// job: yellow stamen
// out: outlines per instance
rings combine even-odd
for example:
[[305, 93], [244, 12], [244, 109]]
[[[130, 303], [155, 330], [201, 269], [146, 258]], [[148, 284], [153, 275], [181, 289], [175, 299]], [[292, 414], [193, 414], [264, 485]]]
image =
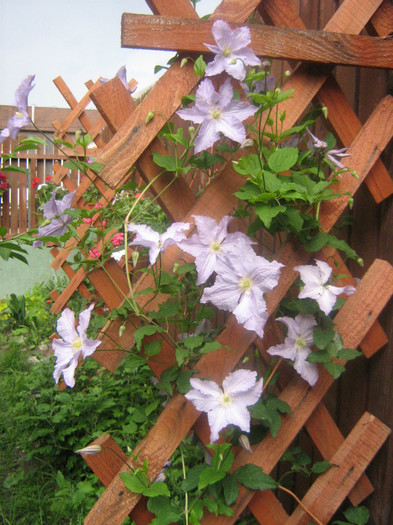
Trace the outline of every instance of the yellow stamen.
[[248, 277], [242, 277], [239, 282], [239, 287], [242, 289], [240, 290], [246, 291], [250, 290], [253, 284], [251, 279]]

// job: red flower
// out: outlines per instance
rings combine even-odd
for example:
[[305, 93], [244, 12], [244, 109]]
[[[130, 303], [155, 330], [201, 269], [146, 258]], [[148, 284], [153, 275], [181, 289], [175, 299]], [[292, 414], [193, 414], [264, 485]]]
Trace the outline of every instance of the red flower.
[[1, 182], [0, 185], [0, 189], [2, 190], [6, 190], [10, 187], [9, 186], [8, 182]]
[[52, 176], [48, 175], [47, 175], [45, 179], [46, 182], [50, 182], [52, 180]]
[[37, 188], [40, 183], [41, 185], [41, 181], [40, 177], [34, 177], [32, 183], [32, 188]]
[[0, 181], [3, 182], [7, 181], [7, 177], [3, 174], [0, 172]]

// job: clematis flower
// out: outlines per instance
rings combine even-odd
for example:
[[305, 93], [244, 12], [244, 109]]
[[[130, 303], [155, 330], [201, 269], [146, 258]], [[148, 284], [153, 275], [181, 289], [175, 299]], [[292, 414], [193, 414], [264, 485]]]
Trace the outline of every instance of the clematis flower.
[[338, 287], [327, 284], [332, 272], [332, 268], [324, 261], [315, 260], [316, 266], [309, 265], [299, 266], [293, 268], [300, 273], [300, 277], [304, 284], [305, 285], [299, 294], [299, 298], [310, 298], [316, 300], [321, 310], [327, 315], [331, 312], [336, 302], [338, 295], [343, 294], [349, 295], [353, 294], [356, 290], [351, 284], [343, 287]]
[[304, 380], [308, 382], [311, 386], [315, 385], [318, 379], [318, 368], [316, 364], [309, 363], [306, 359], [312, 351], [311, 348], [314, 344], [313, 335], [313, 330], [317, 323], [314, 316], [301, 313], [294, 318], [286, 317], [277, 318], [276, 320], [285, 324], [288, 330], [284, 343], [272, 347], [267, 351], [270, 355], [283, 357], [284, 359], [288, 359], [294, 362], [294, 368]]
[[229, 79], [226, 80], [217, 94], [210, 79], [205, 79], [199, 86], [196, 93], [196, 101], [193, 107], [177, 111], [177, 113], [182, 119], [191, 121], [201, 125], [200, 129], [195, 141], [194, 151], [197, 153], [210, 147], [220, 138], [220, 132], [231, 140], [242, 144], [246, 138], [246, 133], [242, 121], [253, 115], [257, 108], [246, 102], [237, 100], [233, 100], [233, 90]]
[[214, 285], [204, 290], [201, 300], [202, 304], [210, 301], [219, 308], [232, 312], [240, 323], [248, 330], [254, 330], [262, 339], [267, 318], [267, 312], [264, 293], [270, 291], [277, 285], [282, 264], [275, 261], [269, 262], [264, 258], [256, 255], [250, 247], [244, 248], [240, 251], [231, 251], [227, 258], [217, 261], [217, 277]]
[[[50, 222], [38, 228], [38, 238], [48, 236], [62, 235], [66, 232], [68, 224], [74, 220], [70, 215], [64, 213], [66, 210], [71, 208], [71, 205], [76, 192], [76, 190], [67, 194], [60, 200], [55, 200], [55, 191], [51, 193], [51, 198], [45, 203], [43, 210], [44, 217], [50, 221]], [[33, 242], [33, 247], [38, 247], [42, 245], [42, 241], [37, 240]]]
[[[119, 78], [127, 90], [131, 95], [135, 90], [136, 88], [132, 90], [129, 89], [129, 87], [127, 79], [127, 72], [125, 64], [124, 66], [120, 67], [115, 76]], [[101, 78], [100, 81], [101, 86], [105, 83], [109, 81], [109, 79], [107, 78]]]
[[212, 32], [217, 45], [203, 44], [211, 51], [215, 54], [214, 60], [207, 65], [205, 72], [205, 76], [212, 76], [225, 71], [233, 77], [239, 80], [244, 80], [246, 73], [246, 65], [254, 66], [261, 65], [261, 62], [248, 45], [251, 41], [250, 32], [249, 28], [245, 26], [232, 30], [228, 23], [222, 20], [216, 20], [213, 25]]
[[30, 123], [30, 119], [28, 115], [28, 95], [35, 85], [31, 85], [36, 75], [28, 75], [22, 82], [15, 92], [15, 105], [17, 108], [15, 115], [8, 120], [7, 127], [2, 130], [0, 134], [0, 144], [4, 142], [9, 137], [15, 139], [22, 127]]
[[137, 225], [133, 224], [128, 226], [128, 231], [136, 233], [136, 237], [129, 245], [140, 245], [149, 248], [149, 261], [151, 265], [155, 263], [159, 254], [164, 252], [169, 245], [175, 244], [185, 239], [185, 235], [183, 232], [188, 230], [191, 225], [187, 223], [177, 222], [179, 223], [174, 223], [162, 234], [155, 231], [150, 227], [146, 225]]
[[210, 442], [212, 443], [218, 440], [220, 430], [231, 424], [238, 426], [243, 432], [250, 432], [250, 414], [247, 407], [256, 403], [261, 395], [263, 384], [263, 379], [256, 380], [257, 376], [256, 371], [244, 370], [237, 370], [228, 375], [223, 381], [222, 388], [214, 381], [191, 378], [190, 382], [193, 389], [188, 392], [185, 397], [194, 404], [197, 410], [207, 413], [211, 433]]
[[186, 239], [177, 244], [181, 249], [195, 257], [195, 263], [198, 275], [197, 285], [201, 284], [207, 281], [211, 274], [216, 270], [217, 260], [224, 257], [228, 250], [236, 248], [241, 252], [242, 246], [250, 246], [253, 242], [248, 236], [240, 232], [232, 233], [228, 234], [227, 229], [228, 225], [234, 217], [224, 216], [218, 224], [215, 220], [209, 217], [193, 215], [198, 230], [198, 234], [193, 234], [191, 238]]
[[70, 309], [66, 308], [62, 313], [57, 322], [57, 331], [61, 338], [52, 340], [52, 346], [57, 359], [53, 375], [56, 383], [58, 383], [61, 373], [67, 386], [72, 387], [75, 385], [74, 374], [80, 355], [84, 358], [93, 354], [97, 347], [101, 344], [100, 340], [87, 339], [86, 332], [89, 324], [91, 313], [94, 305], [90, 305], [87, 309], [81, 312], [79, 316], [79, 325], [75, 330], [75, 315]]
[[349, 148], [336, 149], [332, 149], [326, 152], [328, 145], [326, 142], [319, 139], [307, 128], [307, 132], [308, 132], [311, 138], [310, 147], [314, 148], [317, 153], [322, 153], [320, 152], [326, 151], [325, 157], [329, 162], [335, 166], [340, 170], [348, 170], [348, 168], [342, 164], [339, 158], [350, 156], [352, 155], [346, 152]]

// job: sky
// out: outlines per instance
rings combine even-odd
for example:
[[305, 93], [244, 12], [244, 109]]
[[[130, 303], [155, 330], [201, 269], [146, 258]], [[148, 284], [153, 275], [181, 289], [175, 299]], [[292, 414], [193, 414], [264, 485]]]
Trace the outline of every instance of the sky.
[[[128, 79], [133, 78], [138, 81], [138, 90], [146, 88], [159, 78], [154, 72], [154, 65], [164, 65], [173, 54], [169, 52], [127, 49], [120, 46], [121, 26], [121, 16], [123, 12], [146, 14], [152, 14], [144, 0], [0, 0], [0, 19], [2, 23], [0, 34], [0, 69], [1, 73], [0, 88], [0, 105], [14, 105], [14, 91], [26, 76], [35, 74], [35, 86], [29, 95], [29, 105], [52, 107], [69, 107], [53, 83], [54, 77], [61, 76], [79, 101], [86, 92], [85, 82], [89, 80], [96, 81], [99, 77], [112, 78], [123, 64], [127, 67]], [[213, 11], [221, 0], [201, 0], [197, 5], [197, 13], [201, 16]]]

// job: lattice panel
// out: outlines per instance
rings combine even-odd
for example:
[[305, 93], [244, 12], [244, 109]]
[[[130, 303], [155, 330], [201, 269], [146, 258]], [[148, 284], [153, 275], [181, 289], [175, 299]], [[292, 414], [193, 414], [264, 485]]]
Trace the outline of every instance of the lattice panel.
[[[280, 398], [291, 406], [292, 416], [283, 417], [281, 430], [275, 440], [269, 435], [249, 453], [241, 450], [236, 457], [234, 469], [248, 462], [260, 465], [267, 474], [272, 471], [284, 452], [302, 428], [306, 429], [322, 456], [338, 466], [318, 478], [303, 498], [303, 502], [323, 523], [327, 523], [346, 497], [356, 506], [374, 490], [364, 471], [389, 434], [389, 429], [371, 414], [365, 413], [345, 440], [323, 403], [323, 398], [332, 383], [332, 377], [323, 369], [317, 384], [311, 389], [299, 376], [291, 376], [286, 384], [281, 385]], [[290, 128], [313, 100], [327, 105], [330, 125], [345, 146], [349, 146], [352, 156], [346, 159], [346, 165], [357, 172], [358, 178], [343, 174], [338, 191], [354, 195], [364, 180], [377, 203], [393, 193], [392, 180], [379, 157], [393, 135], [393, 99], [389, 96], [382, 99], [363, 127], [331, 74], [331, 66], [317, 69], [306, 64], [297, 64], [285, 88], [296, 88], [294, 97], [280, 105], [280, 111], [287, 111], [285, 126]], [[135, 164], [146, 182], [152, 182], [158, 168], [152, 162], [152, 152], [163, 150], [156, 136], [166, 120], [157, 117], [145, 125], [147, 113], [156, 110], [170, 118], [180, 104], [182, 97], [192, 91], [198, 80], [189, 64], [182, 68], [177, 60], [136, 108], [124, 101], [119, 116], [117, 100], [125, 101], [126, 89], [114, 81], [94, 90], [90, 95], [114, 135], [97, 159], [105, 164], [101, 177], [112, 189], [122, 184], [131, 165]], [[356, 294], [350, 297], [334, 320], [346, 347], [361, 348], [366, 357], [370, 357], [386, 343], [387, 339], [377, 319], [379, 314], [393, 294], [393, 268], [385, 261], [375, 260], [358, 286]], [[267, 297], [269, 320], [263, 341], [258, 340], [255, 333], [243, 329], [231, 315], [217, 340], [223, 348], [202, 357], [196, 366], [202, 377], [208, 376], [219, 383], [236, 365], [251, 345], [256, 344], [265, 359], [265, 349], [278, 340], [272, 315], [297, 276], [294, 267], [309, 262], [309, 253], [289, 243], [278, 259], [285, 265], [278, 285]], [[207, 215], [217, 220], [230, 213], [236, 204], [233, 194], [245, 181], [228, 164], [197, 201], [184, 180], [180, 177], [161, 195], [162, 189], [170, 182], [171, 174], [152, 187], [160, 203], [173, 219], [192, 222], [192, 215]], [[149, 464], [149, 476], [154, 479], [192, 427], [206, 444], [209, 433], [206, 421], [181, 394], [174, 395], [147, 436], [134, 451], [142, 461], [147, 457]], [[98, 456], [85, 456], [86, 460], [107, 488], [84, 521], [88, 525], [120, 524], [129, 513], [138, 524], [150, 523], [151, 517], [139, 495], [127, 491], [117, 474], [128, 469], [119, 458], [108, 451]], [[393, 6], [381, 0], [345, 0], [324, 29], [330, 33], [346, 33], [338, 41], [345, 44], [344, 54], [359, 41], [356, 37], [370, 20], [377, 32], [383, 37], [393, 29]], [[289, 39], [304, 27], [290, 0], [224, 0], [212, 17], [243, 24], [256, 8], [264, 20], [272, 24], [271, 31], [264, 28], [263, 39], [278, 33]], [[258, 493], [240, 486], [240, 495], [234, 507], [235, 518], [207, 515], [203, 520], [204, 524], [230, 524], [248, 506], [260, 523], [266, 525], [307, 524], [310, 520], [299, 505], [290, 517], [272, 492]], [[200, 30], [202, 25], [188, 0], [148, 0], [154, 15], [162, 15], [162, 32], [170, 17], [190, 19], [182, 22]], [[101, 349], [113, 349], [113, 339], [125, 348], [131, 348], [138, 318], [127, 321], [125, 333], [120, 338], [118, 320], [107, 325]], [[131, 46], [140, 45], [150, 18], [125, 15], [123, 19], [122, 43]], [[324, 230], [329, 232], [348, 204], [348, 195], [321, 205], [321, 223]], [[89, 277], [97, 291], [111, 308], [121, 305], [122, 293], [115, 296], [108, 283], [101, 281], [102, 274], [95, 270]], [[332, 37], [306, 31], [297, 55], [281, 50], [280, 58], [310, 59], [310, 45], [320, 39], [332, 42]], [[115, 370], [125, 356], [124, 352], [97, 352], [97, 359], [110, 370]], [[86, 274], [75, 275], [68, 291], [56, 301], [57, 312], [67, 303], [72, 291], [81, 286]], [[171, 269], [181, 251], [172, 245], [163, 256], [163, 269]], [[200, 46], [206, 37], [194, 39], [192, 48], [183, 33], [179, 50], [205, 52]], [[125, 276], [119, 265], [115, 263], [110, 270], [126, 294]], [[393, 67], [391, 49], [385, 42], [383, 46], [384, 61], [372, 65]], [[168, 366], [175, 361], [173, 348], [164, 339], [162, 351]], [[131, 464], [110, 436], [103, 436], [94, 443], [108, 444]], [[145, 273], [134, 286], [137, 291], [151, 286], [151, 276]], [[362, 65], [369, 64], [364, 57], [368, 49], [366, 42], [355, 59]], [[55, 266], [64, 264], [69, 253], [64, 251], [55, 254]], [[271, 49], [256, 33], [254, 49]], [[317, 257], [326, 260], [339, 254], [324, 249]], [[164, 35], [155, 45], [146, 35], [143, 45], [153, 47], [165, 41]], [[151, 361], [152, 371], [160, 376], [164, 368]], [[373, 37], [364, 37], [373, 46], [383, 42]], [[149, 304], [153, 310], [162, 299], [159, 295]], [[134, 34], [124, 29], [132, 23], [138, 30]], [[139, 296], [138, 301], [146, 302], [150, 296]], [[340, 63], [341, 58], [333, 57], [331, 63]], [[293, 30], [284, 32], [278, 26]], [[349, 276], [345, 283], [354, 281]]]

